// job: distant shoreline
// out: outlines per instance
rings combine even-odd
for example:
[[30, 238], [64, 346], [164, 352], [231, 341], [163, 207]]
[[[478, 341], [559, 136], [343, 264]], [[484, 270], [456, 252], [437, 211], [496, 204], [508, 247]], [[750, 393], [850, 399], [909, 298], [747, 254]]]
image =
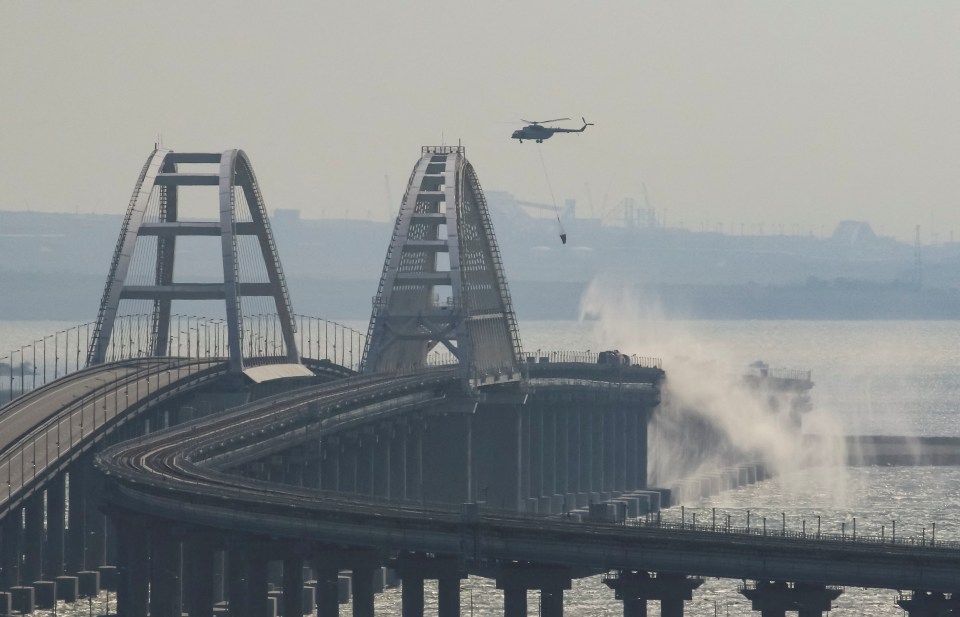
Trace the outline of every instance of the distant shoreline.
[[[641, 306], [635, 307], [640, 314], [652, 314], [662, 319], [690, 320], [960, 320], [960, 291], [938, 289], [917, 289], [902, 285], [884, 285], [850, 282], [800, 285], [654, 285], [630, 288], [631, 294]], [[0, 320], [38, 320], [85, 321], [96, 316], [104, 280], [101, 276], [42, 273], [36, 274], [0, 272]], [[289, 278], [289, 285], [296, 313], [336, 320], [367, 320], [375, 281]], [[587, 282], [521, 281], [510, 283], [514, 308], [520, 320], [577, 320], [580, 316], [580, 300], [588, 286]]]

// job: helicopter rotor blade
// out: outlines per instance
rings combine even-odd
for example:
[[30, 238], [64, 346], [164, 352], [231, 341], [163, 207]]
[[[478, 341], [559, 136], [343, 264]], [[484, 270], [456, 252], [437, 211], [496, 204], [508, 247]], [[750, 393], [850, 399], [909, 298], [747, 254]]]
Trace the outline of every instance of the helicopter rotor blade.
[[536, 121], [531, 121], [521, 118], [521, 121], [530, 124], [541, 124], [560, 121], [569, 120], [569, 118], [560, 118], [548, 120]]

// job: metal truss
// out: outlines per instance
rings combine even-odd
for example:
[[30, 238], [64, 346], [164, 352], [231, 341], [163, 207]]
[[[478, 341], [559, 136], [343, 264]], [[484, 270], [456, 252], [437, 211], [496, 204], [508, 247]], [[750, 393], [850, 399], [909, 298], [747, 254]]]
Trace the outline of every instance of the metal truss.
[[519, 335], [500, 255], [484, 196], [473, 167], [465, 158], [463, 146], [451, 147], [424, 147], [411, 176], [396, 222], [372, 312], [361, 370], [366, 372], [397, 371], [427, 364], [430, 353], [440, 345], [462, 366], [475, 374], [515, 370], [519, 363], [521, 348]]
[[[153, 300], [153, 317], [146, 355], [168, 356], [171, 307], [173, 300], [212, 300], [225, 302], [230, 372], [239, 374], [244, 366], [242, 341], [243, 335], [241, 297], [273, 297], [280, 322], [286, 361], [298, 364], [299, 356], [294, 335], [296, 330], [288, 292], [260, 189], [248, 158], [242, 150], [228, 150], [221, 153], [178, 153], [158, 147], [149, 157], [140, 174], [125, 216], [108, 275], [93, 336], [88, 352], [88, 364], [103, 364], [121, 302], [125, 300]], [[207, 283], [179, 283], [174, 281], [176, 239], [182, 236], [211, 236], [220, 238], [224, 281]], [[219, 221], [182, 220], [179, 212], [178, 189], [185, 186], [217, 186], [219, 193]], [[237, 237], [255, 236], [262, 256], [267, 282], [241, 281]], [[145, 238], [154, 238], [148, 254], [155, 255], [153, 283], [146, 286], [127, 283], [132, 257]], [[199, 173], [192, 171], [197, 165], [219, 165], [218, 173]], [[186, 165], [191, 171], [181, 171]]]

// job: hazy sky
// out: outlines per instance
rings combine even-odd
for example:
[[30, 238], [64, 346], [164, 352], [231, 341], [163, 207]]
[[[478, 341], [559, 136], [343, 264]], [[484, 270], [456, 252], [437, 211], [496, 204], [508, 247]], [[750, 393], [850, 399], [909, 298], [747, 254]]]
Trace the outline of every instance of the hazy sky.
[[645, 181], [653, 207], [666, 211], [668, 225], [742, 227], [799, 226], [828, 234], [840, 219], [868, 219], [882, 233], [910, 240], [918, 223], [926, 241], [960, 229], [960, 2], [908, 1], [546, 2], [19, 2], [0, 0], [0, 209], [121, 213], [157, 134], [175, 151], [244, 148], [253, 162], [269, 208], [300, 208], [306, 216], [393, 217], [420, 146], [462, 141], [485, 189], [510, 191], [523, 200], [551, 200], [535, 145], [508, 139], [521, 118], [585, 117], [597, 125], [581, 135], [560, 135], [540, 146], [558, 199], [577, 198], [582, 216], [593, 211], [610, 210], [625, 196], [641, 197]]

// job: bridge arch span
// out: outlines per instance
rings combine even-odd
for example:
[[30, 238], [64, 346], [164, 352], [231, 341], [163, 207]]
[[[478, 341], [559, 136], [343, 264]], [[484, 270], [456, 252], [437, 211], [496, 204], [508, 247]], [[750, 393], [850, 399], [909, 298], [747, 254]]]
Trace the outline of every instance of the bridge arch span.
[[[249, 159], [242, 150], [234, 149], [218, 153], [180, 153], [157, 147], [150, 155], [137, 180], [112, 259], [87, 357], [89, 364], [104, 363], [122, 301], [145, 301], [152, 304], [148, 340], [143, 341], [150, 355], [166, 357], [171, 333], [171, 308], [174, 301], [221, 301], [226, 315], [230, 372], [237, 374], [243, 370], [244, 299], [266, 298], [274, 304], [270, 311], [278, 314], [282, 336], [282, 351], [288, 363], [300, 362], [294, 333], [296, 329], [288, 291], [260, 188]], [[200, 283], [174, 280], [178, 237], [219, 237], [222, 272], [220, 279]], [[196, 220], [182, 216], [181, 187], [217, 187], [218, 216], [216, 220]]]

